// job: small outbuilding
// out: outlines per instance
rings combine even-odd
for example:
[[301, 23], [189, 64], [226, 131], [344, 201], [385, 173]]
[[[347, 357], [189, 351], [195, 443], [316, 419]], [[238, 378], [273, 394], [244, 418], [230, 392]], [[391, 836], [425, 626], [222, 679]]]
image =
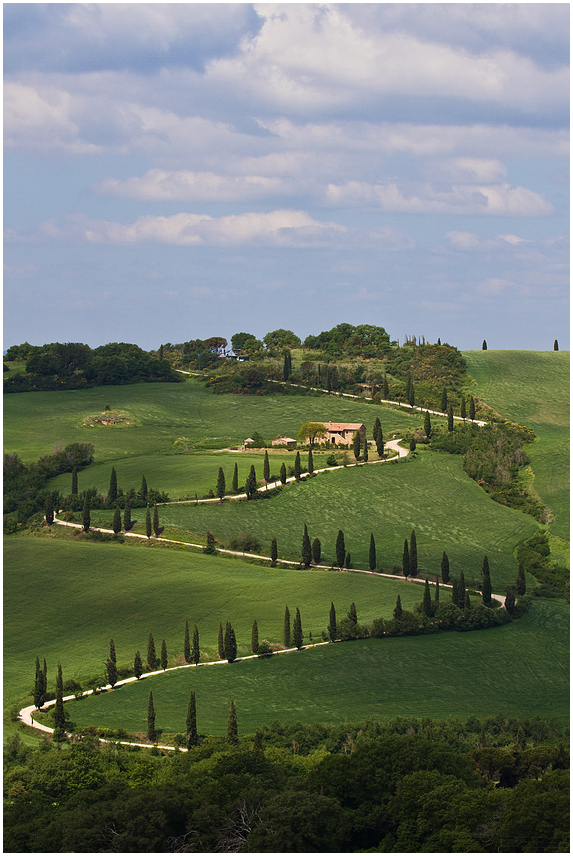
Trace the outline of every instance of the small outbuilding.
[[296, 448], [297, 442], [295, 439], [286, 437], [280, 437], [272, 441], [272, 446], [292, 448]]

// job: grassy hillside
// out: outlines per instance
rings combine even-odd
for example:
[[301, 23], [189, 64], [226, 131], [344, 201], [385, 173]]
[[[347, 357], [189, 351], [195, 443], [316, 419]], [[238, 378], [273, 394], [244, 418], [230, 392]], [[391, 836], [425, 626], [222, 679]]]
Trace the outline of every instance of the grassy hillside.
[[569, 352], [505, 351], [474, 351], [464, 353], [469, 372], [476, 382], [475, 389], [477, 395], [508, 419], [530, 427], [537, 435], [537, 441], [526, 449], [534, 474], [533, 487], [556, 516], [550, 527], [552, 534], [569, 539], [569, 471], [570, 449], [569, 383], [570, 361]]

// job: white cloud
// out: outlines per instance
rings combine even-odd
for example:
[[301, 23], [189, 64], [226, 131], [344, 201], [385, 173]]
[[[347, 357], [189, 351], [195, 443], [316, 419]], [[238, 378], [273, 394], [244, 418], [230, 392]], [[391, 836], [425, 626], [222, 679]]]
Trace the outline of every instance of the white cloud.
[[447, 233], [444, 237], [449, 244], [456, 249], [461, 250], [465, 250], [490, 251], [502, 249], [515, 248], [522, 244], [531, 243], [524, 238], [511, 234], [503, 235], [499, 235], [492, 239], [485, 239], [473, 233], [453, 230]]
[[278, 194], [283, 195], [291, 193], [291, 188], [282, 179], [256, 175], [233, 177], [218, 175], [211, 172], [196, 172], [187, 170], [170, 172], [156, 168], [149, 170], [142, 178], [134, 177], [121, 181], [110, 177], [94, 187], [97, 193], [141, 200], [184, 200], [217, 201], [251, 200]]

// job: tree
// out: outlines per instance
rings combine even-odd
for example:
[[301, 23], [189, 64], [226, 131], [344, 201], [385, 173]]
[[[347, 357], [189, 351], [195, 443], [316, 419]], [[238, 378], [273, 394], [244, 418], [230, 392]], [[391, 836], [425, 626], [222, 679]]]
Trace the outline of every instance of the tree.
[[237, 657], [237, 644], [234, 630], [229, 622], [227, 622], [226, 626], [224, 642], [225, 657], [230, 664], [235, 661]]
[[221, 621], [219, 625], [218, 636], [218, 656], [221, 660], [225, 658], [224, 638], [222, 626]]
[[168, 664], [168, 660], [166, 642], [163, 638], [161, 646], [160, 663], [161, 669], [166, 670]]
[[283, 378], [284, 382], [288, 381], [291, 375], [292, 371], [292, 363], [291, 352], [287, 348], [284, 352], [283, 373]]
[[474, 396], [470, 396], [469, 407], [469, 416], [470, 420], [475, 420], [475, 401], [473, 397]]
[[389, 388], [387, 380], [386, 373], [384, 373], [383, 378], [383, 399], [388, 401], [389, 397]]
[[187, 711], [186, 726], [187, 748], [190, 749], [198, 744], [198, 739], [196, 715], [196, 697], [194, 689], [191, 693]]
[[410, 572], [409, 554], [408, 541], [409, 540], [405, 539], [404, 544], [402, 562], [402, 571], [404, 576], [407, 578]]
[[147, 736], [148, 740], [152, 743], [156, 741], [155, 720], [155, 713], [153, 701], [153, 694], [150, 690], [148, 703], [147, 726]]
[[147, 483], [144, 473], [142, 476], [142, 482], [140, 492], [143, 501], [146, 502], [147, 500], [148, 494], [148, 490]]
[[485, 339], [484, 339], [482, 343], [482, 350], [487, 350], [487, 343]]
[[347, 615], [348, 619], [352, 622], [352, 624], [356, 626], [358, 622], [356, 606], [354, 602], [352, 602], [349, 611]]
[[276, 537], [273, 537], [271, 541], [271, 566], [275, 567], [277, 560], [278, 556], [277, 541]]
[[319, 539], [315, 538], [312, 543], [312, 560], [317, 566], [321, 560], [321, 543]]
[[491, 606], [492, 596], [492, 589], [489, 565], [487, 556], [485, 554], [482, 565], [482, 599], [485, 606]]
[[437, 578], [436, 581], [435, 591], [434, 602], [434, 609], [438, 609], [437, 608], [439, 604], [440, 591], [439, 586], [439, 578]]
[[334, 643], [336, 636], [336, 615], [335, 608], [333, 602], [331, 602], [330, 609], [328, 629], [328, 633], [330, 641]]
[[120, 534], [122, 526], [121, 513], [120, 509], [118, 505], [116, 505], [114, 513], [113, 521], [112, 526], [115, 535]]
[[283, 640], [285, 648], [290, 648], [291, 644], [291, 634], [290, 617], [290, 613], [287, 604], [285, 607], [284, 621], [283, 630]]
[[361, 452], [361, 436], [359, 431], [356, 431], [353, 438], [353, 451], [355, 459], [358, 460], [360, 456]]
[[336, 542], [336, 558], [337, 564], [340, 568], [344, 567], [345, 554], [345, 543], [343, 531], [339, 530]]
[[280, 328], [267, 334], [263, 337], [263, 341], [268, 349], [289, 348], [295, 348], [300, 346], [301, 342], [300, 338], [292, 331]]
[[296, 481], [300, 481], [301, 471], [301, 466], [300, 453], [301, 452], [297, 451], [295, 459], [294, 470], [294, 476]]
[[150, 669], [155, 669], [157, 660], [153, 635], [150, 631], [148, 639], [147, 656], [147, 663]]
[[430, 437], [431, 435], [431, 424], [429, 411], [425, 411], [424, 424], [424, 430], [426, 437]]
[[236, 708], [234, 700], [232, 700], [230, 705], [227, 732], [227, 739], [230, 744], [236, 746], [238, 745], [238, 726]]
[[375, 442], [379, 458], [382, 458], [384, 454], [384, 445], [383, 434], [379, 417], [376, 417], [374, 425], [373, 434], [373, 438]]
[[60, 732], [64, 730], [65, 726], [65, 712], [63, 702], [63, 685], [62, 668], [60, 663], [58, 663], [58, 670], [56, 684], [56, 702], [54, 710], [54, 727], [56, 732]]
[[417, 548], [417, 543], [416, 538], [415, 531], [412, 531], [411, 536], [410, 542], [409, 559], [409, 576], [415, 576], [418, 571]]
[[412, 381], [410, 377], [410, 379], [408, 397], [408, 401], [411, 407], [412, 406], [413, 407], [415, 403], [415, 397], [414, 386]]
[[82, 519], [83, 531], [87, 533], [89, 531], [91, 523], [90, 505], [90, 501], [89, 494], [86, 492], [84, 500]]
[[292, 641], [295, 647], [300, 650], [302, 646], [303, 642], [303, 636], [301, 620], [300, 612], [297, 606], [293, 627], [293, 637]]
[[118, 676], [116, 654], [114, 640], [110, 639], [110, 650], [109, 657], [106, 663], [106, 667], [108, 682], [112, 688], [116, 684]]
[[49, 491], [46, 497], [44, 508], [45, 512], [45, 517], [47, 525], [50, 526], [54, 523], [54, 510], [53, 495]]
[[416, 439], [413, 437], [412, 437], [409, 442], [409, 447], [410, 451], [414, 452], [416, 449]]
[[234, 470], [232, 482], [232, 489], [233, 493], [237, 493], [239, 489], [238, 474], [238, 465], [236, 462], [234, 465]]
[[401, 619], [403, 612], [403, 608], [402, 608], [400, 595], [398, 595], [397, 598], [395, 607], [393, 611], [393, 616], [396, 621], [398, 621]]
[[219, 467], [216, 492], [217, 490], [217, 495], [222, 502], [225, 495], [226, 489], [225, 476], [222, 467]]
[[195, 665], [198, 665], [200, 657], [199, 634], [197, 624], [194, 624], [192, 654], [191, 658]]
[[297, 435], [297, 440], [301, 445], [305, 445], [307, 441], [311, 448], [314, 446], [316, 440], [321, 440], [326, 438], [328, 434], [327, 426], [320, 422], [307, 421], [300, 428]]
[[108, 493], [107, 500], [107, 505], [111, 508], [117, 500], [118, 493], [117, 480], [117, 476], [116, 471], [114, 467], [112, 467], [111, 473]]
[[309, 567], [312, 560], [312, 551], [310, 538], [308, 534], [307, 524], [304, 524], [304, 530], [302, 544], [302, 563], [306, 569]]
[[134, 662], [134, 675], [138, 681], [142, 674], [143, 670], [141, 656], [139, 651], [136, 651]]
[[466, 402], [464, 397], [462, 396], [461, 400], [460, 411], [460, 415], [463, 420], [467, 419], [466, 418]]
[[427, 616], [432, 616], [432, 606], [430, 590], [428, 578], [426, 576], [425, 581], [424, 592], [423, 596], [422, 609], [423, 614]]
[[524, 596], [526, 592], [526, 584], [525, 573], [524, 569], [523, 564], [519, 563], [516, 585], [516, 592], [519, 597]]
[[249, 500], [253, 499], [257, 492], [257, 482], [255, 469], [254, 465], [251, 465], [250, 471], [246, 481], [245, 490], [248, 501]]
[[258, 654], [259, 643], [258, 636], [258, 625], [256, 619], [254, 619], [252, 627], [251, 638], [251, 652], [254, 654]]
[[466, 603], [466, 593], [465, 578], [463, 570], [460, 573], [460, 577], [458, 583], [458, 605], [461, 610], [465, 609]]
[[40, 665], [39, 658], [36, 656], [36, 673], [33, 696], [34, 700], [34, 704], [38, 710], [43, 706], [45, 700], [46, 690], [46, 684], [45, 675]]
[[265, 481], [270, 481], [270, 466], [268, 454], [268, 451], [265, 450], [264, 462], [263, 469], [263, 477]]
[[78, 480], [77, 469], [74, 465], [72, 472], [71, 494], [77, 497], [78, 493]]
[[450, 403], [448, 411], [447, 426], [447, 431], [451, 432], [454, 430], [453, 407]]
[[445, 386], [444, 386], [442, 390], [441, 399], [441, 403], [440, 408], [444, 413], [447, 412], [448, 406], [448, 401], [447, 390]]
[[147, 505], [146, 510], [146, 519], [145, 523], [146, 529], [146, 535], [148, 539], [151, 537], [152, 529], [151, 515], [150, 512], [149, 505]]
[[449, 581], [449, 560], [447, 555], [444, 550], [441, 562], [441, 574], [442, 582], [446, 585]]
[[376, 562], [376, 553], [375, 540], [372, 532], [370, 539], [369, 556], [369, 566], [370, 570], [374, 571], [377, 565]]
[[309, 449], [308, 458], [308, 463], [307, 470], [310, 475], [314, 472], [314, 468], [313, 457], [312, 448]]
[[553, 347], [554, 351], [558, 351], [559, 350], [558, 341], [556, 338], [554, 341], [554, 345]]
[[131, 513], [131, 507], [129, 495], [128, 493], [125, 498], [124, 515], [123, 525], [126, 532], [130, 530], [132, 526]]
[[188, 618], [185, 622], [184, 643], [184, 659], [186, 663], [190, 663], [191, 661], [190, 635]]
[[348, 569], [351, 565], [351, 554], [348, 552], [346, 552], [344, 567]]
[[153, 521], [153, 530], [156, 537], [159, 537], [160, 531], [160, 527], [159, 520], [157, 503], [154, 504]]
[[285, 484], [287, 480], [287, 477], [286, 466], [284, 462], [281, 464], [280, 473], [280, 478], [281, 484]]
[[506, 595], [504, 605], [507, 612], [512, 615], [515, 608], [515, 604], [516, 600], [515, 595], [515, 590], [511, 587], [506, 588]]
[[363, 460], [364, 462], [368, 462], [368, 445], [366, 437], [364, 440], [363, 447]]
[[458, 607], [459, 595], [459, 586], [458, 581], [455, 577], [452, 581], [451, 599], [454, 604]]

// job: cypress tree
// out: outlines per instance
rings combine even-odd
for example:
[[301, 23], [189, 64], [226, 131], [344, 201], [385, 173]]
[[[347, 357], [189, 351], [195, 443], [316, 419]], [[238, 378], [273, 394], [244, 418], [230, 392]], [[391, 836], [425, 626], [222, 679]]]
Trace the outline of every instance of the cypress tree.
[[114, 513], [113, 521], [112, 526], [113, 530], [116, 535], [120, 533], [122, 528], [121, 513], [120, 509], [118, 505], [116, 505]]
[[219, 659], [225, 659], [224, 639], [222, 625], [221, 621], [219, 625], [218, 636], [218, 655]]
[[310, 475], [314, 472], [314, 468], [313, 457], [312, 449], [313, 448], [309, 449], [308, 460], [308, 465], [307, 470]]
[[257, 482], [255, 468], [252, 464], [250, 470], [246, 483], [245, 488], [246, 495], [248, 500], [250, 500], [256, 495], [257, 489]]
[[409, 443], [409, 447], [410, 451], [414, 452], [416, 449], [416, 442], [415, 438], [411, 438]]
[[458, 607], [459, 595], [459, 588], [458, 581], [455, 577], [452, 580], [451, 599], [454, 604]]
[[352, 622], [354, 626], [356, 626], [358, 621], [357, 616], [357, 612], [356, 607], [354, 602], [352, 602], [349, 611], [347, 615], [348, 619]]
[[271, 543], [271, 566], [275, 567], [278, 556], [277, 541], [276, 537], [273, 537]]
[[153, 530], [156, 537], [158, 537], [160, 533], [160, 529], [158, 511], [157, 505], [155, 502], [154, 506], [153, 519]]
[[125, 498], [124, 516], [124, 520], [123, 525], [126, 532], [130, 530], [132, 526], [131, 513], [131, 507], [129, 495], [128, 493]]
[[142, 476], [142, 482], [140, 492], [140, 494], [144, 502], [147, 502], [148, 492], [147, 482], [144, 473]]
[[427, 616], [432, 616], [432, 606], [430, 590], [428, 578], [426, 576], [425, 581], [424, 592], [423, 596], [422, 609], [423, 614]]
[[466, 589], [464, 605], [464, 610], [469, 610], [471, 607], [469, 592]]
[[290, 617], [290, 613], [287, 605], [285, 608], [284, 620], [283, 633], [283, 640], [285, 648], [290, 648], [291, 644], [291, 634]]
[[515, 590], [511, 587], [506, 588], [506, 595], [504, 605], [507, 612], [512, 616], [515, 606]]
[[356, 431], [353, 438], [353, 450], [354, 456], [357, 461], [360, 456], [361, 450], [361, 439], [360, 432]]
[[251, 652], [254, 654], [258, 654], [259, 641], [258, 636], [258, 625], [256, 619], [253, 622], [251, 636]]
[[194, 624], [193, 636], [192, 657], [192, 661], [197, 665], [199, 664], [200, 657], [199, 634], [197, 624]]
[[138, 650], [135, 655], [134, 662], [134, 675], [138, 681], [142, 674], [143, 670], [141, 656]]
[[227, 731], [227, 739], [230, 744], [236, 746], [238, 745], [238, 728], [236, 708], [235, 702], [231, 701], [229, 712]]
[[437, 578], [436, 581], [435, 591], [434, 602], [434, 609], [437, 609], [439, 602], [440, 591], [439, 584], [439, 578]]
[[441, 576], [443, 584], [447, 584], [449, 580], [449, 560], [447, 555], [444, 550], [441, 562]]
[[384, 373], [383, 378], [383, 396], [384, 400], [388, 400], [389, 398], [389, 389], [387, 380], [386, 373]]
[[298, 450], [295, 457], [294, 472], [295, 480], [298, 481], [300, 480], [301, 470], [300, 452]]
[[155, 720], [155, 713], [153, 701], [153, 695], [151, 690], [149, 696], [148, 704], [147, 725], [147, 737], [149, 741], [153, 743], [156, 741]]
[[286, 467], [284, 461], [281, 465], [280, 472], [280, 480], [283, 485], [286, 483], [287, 478]]
[[115, 663], [117, 662], [115, 646], [114, 641], [112, 638], [110, 641], [110, 659]]
[[309, 567], [312, 560], [312, 551], [310, 538], [308, 534], [307, 524], [304, 524], [304, 530], [302, 544], [302, 563], [306, 569]]
[[461, 400], [460, 413], [461, 418], [464, 420], [466, 419], [466, 402], [464, 397], [462, 396]]
[[469, 407], [469, 416], [470, 420], [475, 420], [475, 402], [473, 396], [470, 396]]
[[196, 699], [195, 690], [191, 691], [190, 700], [188, 706], [186, 721], [187, 749], [190, 749], [198, 744], [198, 739], [196, 715]]
[[523, 596], [526, 592], [526, 584], [525, 573], [524, 569], [523, 564], [520, 563], [519, 565], [516, 583], [516, 591], [518, 596]]
[[487, 350], [487, 343], [485, 339], [484, 339], [482, 343], [482, 350]]
[[369, 555], [369, 567], [372, 572], [376, 569], [376, 550], [374, 537], [372, 532], [371, 534], [370, 540]]
[[161, 645], [160, 662], [160, 666], [162, 670], [166, 670], [168, 664], [168, 660], [166, 642], [164, 638]]
[[288, 381], [291, 373], [291, 356], [289, 350], [285, 350], [284, 354], [283, 371], [283, 379], [286, 383]]
[[463, 610], [465, 608], [466, 598], [466, 592], [465, 579], [463, 570], [462, 569], [458, 583], [458, 604], [459, 608]]
[[83, 508], [82, 522], [83, 526], [83, 531], [87, 533], [89, 531], [91, 523], [90, 505], [89, 496], [86, 491]]
[[351, 564], [351, 556], [349, 552], [347, 552], [345, 558], [344, 568], [350, 568]]
[[270, 466], [268, 454], [268, 450], [265, 450], [264, 462], [263, 471], [263, 477], [265, 481], [269, 481], [270, 477]]
[[450, 403], [448, 411], [447, 426], [447, 431], [451, 432], [454, 430], [453, 407]]
[[410, 542], [409, 559], [409, 576], [415, 576], [418, 572], [417, 549], [417, 543], [416, 538], [415, 531], [412, 531], [411, 536]]
[[33, 696], [34, 700], [34, 705], [39, 709], [42, 707], [45, 700], [46, 688], [46, 684], [43, 672], [38, 657], [36, 657], [36, 673]]
[[440, 337], [438, 337], [437, 344], [439, 346], [441, 346], [441, 341]]
[[71, 493], [74, 497], [78, 495], [78, 480], [77, 469], [74, 465], [72, 472], [72, 476]]
[[108, 660], [106, 662], [106, 669], [108, 682], [111, 687], [114, 687], [117, 682], [118, 674], [117, 669], [115, 645], [112, 638], [110, 641], [110, 651]]
[[368, 445], [366, 437], [364, 440], [363, 447], [363, 458], [364, 462], [368, 462]]
[[393, 611], [393, 616], [396, 621], [398, 621], [401, 619], [403, 612], [400, 595], [398, 595], [397, 598], [395, 607]]
[[428, 411], [425, 412], [424, 423], [424, 430], [426, 437], [430, 437], [431, 435], [431, 426], [430, 415]]
[[409, 404], [413, 407], [415, 403], [415, 395], [413, 382], [412, 382], [410, 378], [410, 381], [408, 399]]
[[381, 424], [380, 420], [378, 416], [376, 416], [373, 429], [373, 433], [372, 436], [375, 441], [379, 431], [381, 431]]
[[235, 461], [232, 483], [232, 489], [233, 493], [237, 493], [239, 489], [238, 472], [238, 465]]
[[111, 508], [117, 500], [118, 493], [117, 482], [117, 476], [116, 471], [113, 466], [112, 468], [109, 487], [107, 499], [107, 505]]
[[405, 538], [404, 545], [402, 561], [402, 569], [404, 577], [408, 577], [410, 570], [409, 555], [408, 540]]
[[183, 656], [186, 663], [191, 663], [190, 635], [188, 618], [185, 622], [184, 643], [184, 652]]
[[556, 338], [554, 341], [554, 345], [553, 347], [554, 351], [558, 351], [559, 350], [558, 341]]
[[442, 390], [441, 399], [441, 404], [440, 408], [444, 413], [447, 411], [448, 407], [448, 403], [447, 390], [445, 386], [444, 386]]
[[333, 602], [331, 602], [328, 629], [328, 633], [330, 641], [334, 643], [336, 636], [336, 615], [335, 608]]
[[483, 560], [482, 569], [482, 599], [485, 606], [491, 606], [492, 594], [492, 589], [490, 573], [488, 560], [486, 555]]
[[297, 606], [293, 627], [293, 644], [299, 651], [302, 646], [303, 642], [303, 634], [302, 629], [300, 612]]
[[321, 560], [321, 543], [319, 539], [315, 538], [312, 543], [312, 559], [315, 564], [319, 564]]
[[219, 468], [216, 491], [217, 489], [217, 495], [222, 502], [225, 495], [226, 489], [225, 476], [222, 467]]
[[147, 664], [151, 670], [155, 669], [157, 659], [153, 635], [150, 631], [148, 639], [147, 656]]
[[145, 523], [146, 529], [146, 535], [148, 539], [151, 537], [152, 529], [151, 515], [150, 512], [149, 505], [147, 505], [146, 510], [146, 519]]
[[237, 655], [237, 644], [235, 634], [230, 622], [227, 622], [225, 632], [224, 643], [225, 657], [229, 663], [235, 662]]
[[56, 702], [54, 710], [54, 727], [56, 731], [63, 731], [65, 727], [65, 712], [63, 702], [63, 681], [61, 664], [58, 662], [58, 671], [56, 685]]
[[345, 543], [343, 531], [339, 530], [336, 542], [336, 558], [337, 564], [341, 569], [344, 565], [345, 555]]
[[47, 525], [50, 526], [54, 523], [54, 508], [53, 497], [51, 492], [49, 492], [46, 497], [44, 508], [45, 512], [45, 517]]

